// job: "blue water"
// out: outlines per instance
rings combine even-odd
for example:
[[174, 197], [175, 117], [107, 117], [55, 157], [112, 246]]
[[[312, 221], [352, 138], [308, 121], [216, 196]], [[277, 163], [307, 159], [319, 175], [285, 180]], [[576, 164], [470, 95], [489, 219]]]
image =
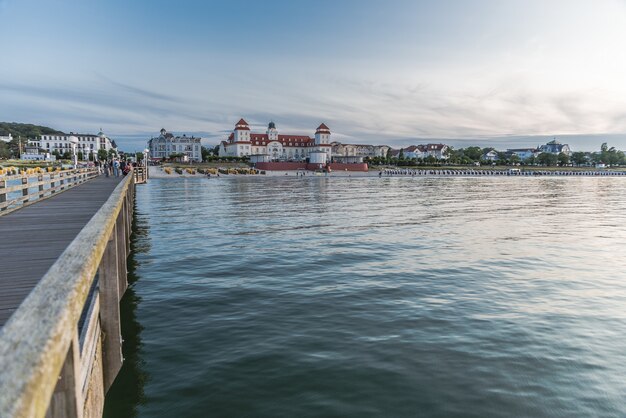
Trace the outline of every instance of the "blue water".
[[274, 178], [233, 176], [216, 179], [154, 179], [137, 189], [136, 232], [130, 266], [133, 281], [123, 305], [126, 364], [107, 398], [105, 416], [170, 417], [519, 417], [626, 416], [626, 178]]

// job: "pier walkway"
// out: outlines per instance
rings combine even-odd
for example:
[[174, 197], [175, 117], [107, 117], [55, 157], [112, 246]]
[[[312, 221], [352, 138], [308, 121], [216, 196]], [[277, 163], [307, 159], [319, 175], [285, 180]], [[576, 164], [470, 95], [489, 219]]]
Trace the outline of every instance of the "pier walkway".
[[[79, 418], [101, 417], [106, 393], [115, 379], [123, 362], [119, 303], [127, 288], [127, 258], [131, 249], [130, 240], [134, 207], [135, 184], [147, 182], [147, 170], [138, 166], [128, 175], [118, 178], [93, 175], [80, 181], [77, 173], [70, 189], [59, 177], [50, 175], [47, 180], [38, 172], [36, 181], [31, 184], [26, 177], [17, 179], [23, 186], [8, 185], [6, 180], [0, 182], [0, 205], [7, 207], [10, 198], [28, 203], [0, 216], [0, 417]], [[20, 199], [15, 199], [15, 190], [24, 196]]]
[[8, 319], [44, 275], [97, 211], [108, 199], [121, 178], [102, 176], [37, 203], [0, 217], [0, 328], [4, 325]]

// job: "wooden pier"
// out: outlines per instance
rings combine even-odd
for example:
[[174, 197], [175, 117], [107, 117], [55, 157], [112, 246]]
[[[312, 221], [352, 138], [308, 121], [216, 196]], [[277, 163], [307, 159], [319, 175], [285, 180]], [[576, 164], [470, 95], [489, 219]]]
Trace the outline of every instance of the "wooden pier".
[[122, 365], [122, 344], [120, 328], [119, 302], [127, 287], [126, 259], [129, 252], [136, 180], [146, 182], [146, 176], [138, 171], [121, 178], [99, 176], [89, 179], [82, 184], [0, 217], [0, 417], [101, 417], [106, 392], [111, 385]]

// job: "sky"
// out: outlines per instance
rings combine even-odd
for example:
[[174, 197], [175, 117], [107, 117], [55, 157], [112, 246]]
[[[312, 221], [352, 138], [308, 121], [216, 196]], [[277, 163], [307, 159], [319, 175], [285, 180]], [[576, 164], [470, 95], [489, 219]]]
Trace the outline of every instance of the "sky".
[[172, 132], [201, 135], [208, 146], [223, 140], [242, 116], [259, 132], [273, 119], [281, 133], [311, 134], [322, 121], [331, 128], [333, 140], [350, 143], [388, 144], [395, 147], [424, 142], [446, 142], [456, 146], [534, 146], [554, 137], [580, 150], [595, 150], [602, 141], [626, 150], [626, 0], [530, 0], [354, 1], [350, 0], [282, 1], [244, 1], [0, 0], [0, 120], [40, 124], [64, 131], [95, 133], [101, 128], [127, 150], [138, 150], [163, 127]]

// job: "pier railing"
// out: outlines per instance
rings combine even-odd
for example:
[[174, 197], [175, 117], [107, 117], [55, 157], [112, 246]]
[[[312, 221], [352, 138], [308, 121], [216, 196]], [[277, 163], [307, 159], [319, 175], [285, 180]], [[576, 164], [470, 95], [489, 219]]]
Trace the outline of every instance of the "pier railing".
[[148, 168], [143, 166], [138, 166], [133, 168], [133, 172], [135, 177], [135, 183], [138, 184], [146, 183], [147, 181], [148, 175], [147, 170], [148, 172]]
[[25, 417], [74, 417], [101, 416], [105, 393], [110, 386], [122, 365], [119, 301], [127, 286], [126, 257], [130, 250], [130, 235], [134, 196], [134, 176], [126, 176], [103, 205], [52, 266], [0, 331], [0, 418]]
[[95, 168], [68, 169], [67, 170], [16, 175], [6, 175], [0, 176], [0, 213], [6, 213], [52, 195], [59, 192], [64, 191], [83, 183], [98, 176], [100, 172]]

